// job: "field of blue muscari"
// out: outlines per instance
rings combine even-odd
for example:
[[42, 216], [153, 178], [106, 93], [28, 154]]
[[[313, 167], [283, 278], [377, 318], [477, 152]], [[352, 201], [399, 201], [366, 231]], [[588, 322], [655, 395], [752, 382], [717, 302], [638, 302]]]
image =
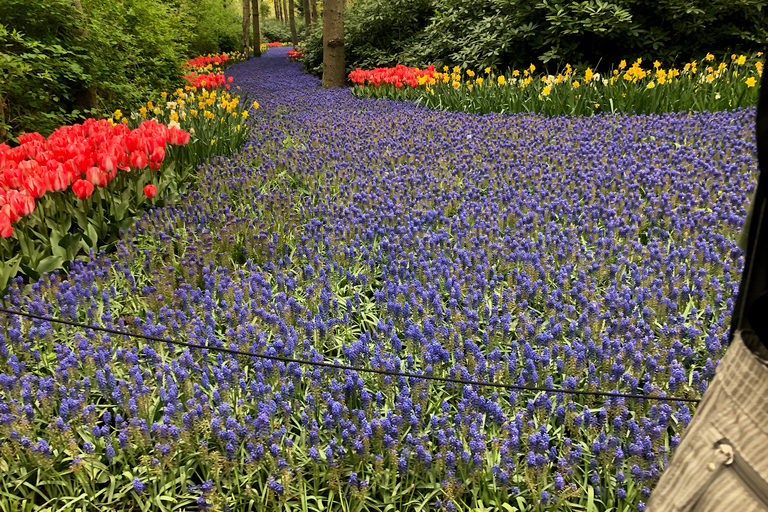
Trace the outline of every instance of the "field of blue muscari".
[[[252, 135], [240, 153], [202, 166], [197, 189], [178, 204], [150, 211], [125, 236], [115, 253], [77, 261], [68, 275], [55, 273], [29, 285], [16, 280], [4, 302], [6, 307], [192, 342], [282, 356], [501, 383], [696, 398], [703, 394], [724, 351], [743, 258], [736, 244], [756, 175], [753, 111], [547, 118], [531, 115], [474, 115], [433, 111], [402, 102], [355, 99], [349, 90], [325, 90], [277, 48], [261, 57], [233, 66], [228, 73], [262, 104], [252, 119]], [[0, 357], [0, 507], [4, 510], [381, 510], [641, 510], [694, 411], [692, 404], [500, 390], [272, 362], [3, 316]]]

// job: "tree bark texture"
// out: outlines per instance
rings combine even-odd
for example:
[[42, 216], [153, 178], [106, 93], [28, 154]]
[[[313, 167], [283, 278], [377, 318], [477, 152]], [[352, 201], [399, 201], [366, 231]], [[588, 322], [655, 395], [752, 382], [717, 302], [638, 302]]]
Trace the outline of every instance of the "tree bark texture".
[[312, 18], [312, 22], [314, 25], [317, 21], [318, 17], [318, 11], [317, 0], [310, 0], [311, 6]]
[[[95, 85], [90, 85], [83, 83], [77, 85], [75, 93], [75, 104], [79, 107], [85, 110], [95, 110], [98, 105], [97, 89]], [[88, 37], [87, 20], [80, 0], [72, 0], [72, 4], [80, 18], [80, 27], [77, 33], [86, 41]], [[90, 65], [85, 69], [86, 73], [91, 74]], [[90, 111], [87, 116], [94, 115]]]
[[243, 12], [242, 36], [241, 41], [241, 49], [246, 59], [250, 58], [249, 57], [249, 31], [251, 22], [250, 19], [250, 0], [243, 0], [242, 4]]
[[281, 20], [281, 11], [279, 7], [279, 0], [273, 0], [274, 14], [276, 19]]
[[288, 11], [287, 0], [282, 0], [282, 10], [283, 22], [287, 23], [289, 19], [288, 16]]
[[322, 82], [324, 87], [344, 87], [346, 79], [344, 56], [344, 27], [343, 10], [344, 0], [324, 0], [323, 11], [323, 78]]
[[304, 37], [306, 41], [309, 36], [311, 29], [312, 22], [310, 10], [310, 0], [303, 0], [303, 6], [305, 25], [305, 33]]
[[254, 57], [261, 57], [261, 52], [260, 48], [261, 44], [260, 33], [260, 18], [259, 0], [252, 0], [251, 10], [252, 8], [253, 39], [254, 43]]
[[296, 29], [295, 22], [295, 15], [294, 0], [288, 0], [289, 16], [289, 20], [292, 40], [292, 44], [294, 48], [297, 46], [298, 42]]

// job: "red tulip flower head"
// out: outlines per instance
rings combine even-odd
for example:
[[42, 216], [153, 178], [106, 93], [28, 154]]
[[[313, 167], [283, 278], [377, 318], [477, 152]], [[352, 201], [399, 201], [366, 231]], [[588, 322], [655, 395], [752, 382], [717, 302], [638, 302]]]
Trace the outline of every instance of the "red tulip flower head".
[[13, 235], [13, 229], [11, 225], [11, 221], [7, 214], [3, 211], [0, 211], [0, 237], [7, 238]]
[[72, 189], [75, 194], [78, 198], [82, 200], [87, 198], [91, 196], [94, 190], [94, 185], [89, 181], [84, 180], [80, 179], [72, 185]]
[[137, 150], [130, 153], [130, 166], [135, 169], [142, 169], [146, 167], [148, 163], [148, 158], [145, 152]]
[[155, 197], [157, 193], [157, 190], [155, 186], [151, 184], [147, 184], [143, 189], [145, 196], [150, 199]]

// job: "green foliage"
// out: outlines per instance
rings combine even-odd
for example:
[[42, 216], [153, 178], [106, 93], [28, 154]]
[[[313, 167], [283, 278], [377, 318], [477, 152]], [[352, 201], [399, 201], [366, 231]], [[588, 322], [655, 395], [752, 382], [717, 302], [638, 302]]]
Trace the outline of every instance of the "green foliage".
[[158, 91], [172, 89], [180, 85], [180, 67], [183, 61], [192, 56], [236, 49], [239, 43], [241, 18], [235, 0], [224, 3], [219, 0], [79, 0], [0, 0], [0, 64], [0, 142], [29, 131], [38, 131], [46, 136], [58, 126], [82, 120], [86, 115], [102, 115], [120, 108], [129, 108]]
[[213, 53], [238, 51], [240, 43], [242, 15], [240, 2], [230, 2], [223, 7], [221, 0], [199, 0], [195, 1], [185, 1], [184, 6], [193, 23], [190, 28], [191, 40], [189, 46], [189, 53], [193, 55], [205, 55]]
[[[260, 25], [262, 36], [262, 42], [266, 43], [273, 42], [291, 42], [291, 36], [290, 25], [275, 18], [261, 18]], [[304, 34], [304, 19], [295, 11], [295, 23], [297, 34]]]
[[[734, 2], [699, 0], [586, 0], [575, 2], [560, 0], [356, 0], [345, 12], [345, 56], [348, 69], [392, 66], [396, 63], [410, 65], [447, 64], [476, 69], [490, 66], [500, 69], [525, 66], [532, 62], [554, 71], [569, 62], [573, 64], [588, 63], [602, 69], [615, 65], [623, 58], [658, 59], [670, 66], [675, 57], [689, 60], [708, 51], [751, 52], [761, 49], [768, 37], [767, 0], [741, 0]], [[308, 41], [305, 63], [310, 72], [317, 73], [322, 59], [321, 41], [314, 37]]]
[[645, 0], [586, 0], [579, 2], [544, 0], [533, 2], [522, 0], [479, 0], [472, 2], [445, 0], [425, 32], [425, 46], [413, 50], [417, 55], [436, 64], [459, 63], [466, 67], [496, 66], [501, 68], [527, 65], [531, 62], [548, 64], [555, 68], [569, 62], [614, 65], [623, 58], [659, 59], [669, 64], [675, 56], [688, 60], [712, 50], [727, 50], [741, 52], [758, 50], [768, 36], [768, 23], [763, 11], [768, 2], [761, 0], [747, 0], [736, 2], [713, 2], [701, 0], [666, 0], [661, 2]]
[[260, 14], [260, 21], [262, 22], [266, 20], [271, 14], [271, 9], [270, 4], [267, 0], [260, 2], [259, 6]]
[[57, 44], [46, 44], [29, 38], [15, 30], [9, 31], [6, 26], [0, 25], [0, 142], [17, 131], [15, 127], [24, 126], [29, 131], [50, 132], [58, 126], [77, 117], [79, 113], [77, 110], [66, 110], [65, 105], [74, 101], [74, 93], [68, 84], [84, 80], [86, 76], [82, 67], [76, 62], [74, 53]]

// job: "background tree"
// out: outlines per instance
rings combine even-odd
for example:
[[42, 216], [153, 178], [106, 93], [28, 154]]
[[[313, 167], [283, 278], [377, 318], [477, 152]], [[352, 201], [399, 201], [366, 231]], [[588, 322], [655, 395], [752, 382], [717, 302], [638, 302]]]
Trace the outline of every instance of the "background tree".
[[261, 47], [260, 28], [260, 21], [259, 19], [260, 15], [259, 0], [251, 0], [252, 4], [251, 8], [252, 12], [253, 33], [254, 49], [254, 57], [261, 57], [261, 52], [260, 45]]
[[297, 31], [296, 30], [295, 15], [294, 0], [288, 0], [289, 15], [289, 19], [291, 34], [291, 38], [292, 44], [294, 48], [298, 45]]
[[250, 36], [249, 31], [251, 22], [250, 17], [250, 0], [242, 0], [242, 8], [243, 12], [242, 25], [241, 51], [245, 58], [249, 58], [250, 49], [249, 51]]
[[323, 9], [323, 68], [322, 83], [324, 87], [344, 87], [346, 79], [346, 74], [344, 62], [344, 17], [343, 0], [324, 0]]
[[310, 0], [303, 0], [303, 9], [305, 25], [305, 30], [304, 39], [306, 40], [310, 32], [312, 23], [310, 9]]

